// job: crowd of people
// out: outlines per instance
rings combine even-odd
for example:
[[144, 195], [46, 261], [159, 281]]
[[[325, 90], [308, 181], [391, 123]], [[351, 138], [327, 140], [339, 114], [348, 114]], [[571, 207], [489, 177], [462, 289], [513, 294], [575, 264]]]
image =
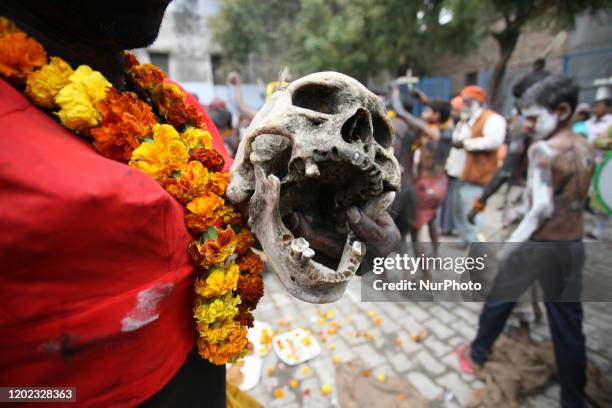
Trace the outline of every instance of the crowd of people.
[[[423, 253], [421, 230], [426, 226], [436, 254], [441, 235], [456, 235], [464, 245], [486, 240], [482, 232], [482, 213], [489, 198], [504, 185], [508, 185], [501, 210], [504, 227], [519, 223], [527, 208], [520, 193], [512, 200], [508, 198], [511, 186], [523, 188], [527, 180], [527, 151], [531, 141], [519, 104], [523, 94], [529, 87], [551, 75], [538, 60], [533, 70], [515, 83], [512, 90], [516, 106], [508, 119], [488, 107], [486, 90], [476, 85], [468, 85], [450, 100], [431, 100], [421, 91], [415, 88], [402, 92], [397, 81], [391, 84], [388, 91], [379, 89], [372, 90], [387, 104], [388, 114], [396, 133], [395, 154], [402, 169], [402, 190], [397, 193], [392, 214], [404, 238], [410, 237], [415, 253]], [[232, 97], [235, 108], [232, 116], [227, 101], [216, 98], [206, 107], [212, 118], [225, 137], [226, 148], [230, 154], [234, 153], [245, 131], [258, 109], [246, 104], [241, 87], [241, 77], [237, 72], [228, 74], [227, 83], [233, 88]], [[610, 134], [612, 127], [612, 103], [609, 97], [594, 100], [591, 104], [581, 103], [577, 105], [572, 117], [572, 129], [596, 148], [599, 160], [610, 150]], [[585, 209], [596, 216], [595, 226], [585, 231], [586, 236], [599, 240], [608, 240], [608, 214], [592, 192]], [[422, 109], [420, 116], [413, 114], [418, 104]], [[266, 98], [271, 96], [272, 88], [267, 90]]]

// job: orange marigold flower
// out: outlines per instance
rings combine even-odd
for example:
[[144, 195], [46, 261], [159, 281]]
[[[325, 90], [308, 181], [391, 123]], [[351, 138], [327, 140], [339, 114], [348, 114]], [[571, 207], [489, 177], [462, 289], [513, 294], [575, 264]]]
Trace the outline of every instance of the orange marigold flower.
[[200, 337], [197, 342], [198, 346], [199, 354], [214, 364], [221, 365], [227, 363], [232, 363], [242, 356], [248, 343], [246, 327], [241, 326], [235, 328], [230, 334], [227, 340], [220, 343], [209, 343]]
[[238, 283], [236, 289], [242, 301], [242, 303], [252, 309], [255, 308], [259, 300], [263, 296], [264, 290], [263, 280], [260, 274], [241, 274], [238, 279]]
[[226, 190], [230, 180], [228, 172], [214, 172], [210, 174], [208, 186], [212, 192], [221, 196], [225, 195]]
[[107, 93], [105, 98], [97, 103], [96, 107], [102, 115], [102, 121], [101, 126], [91, 129], [91, 134], [94, 139], [94, 146], [101, 154], [114, 160], [129, 161], [134, 150], [140, 145], [141, 139], [150, 134], [156, 121], [149, 105], [142, 101], [133, 92], [120, 92], [113, 87]]
[[[200, 161], [191, 160], [187, 164], [176, 171], [174, 176], [163, 178], [162, 183], [163, 187], [174, 197], [182, 203], [185, 204], [192, 200], [196, 197], [205, 192], [207, 186], [210, 182], [210, 174]], [[212, 190], [213, 193], [217, 194], [217, 192]]]
[[135, 55], [127, 51], [124, 51], [123, 60], [124, 67], [129, 70], [132, 67], [136, 65], [140, 65], [140, 63], [136, 57], [135, 56]]
[[191, 158], [197, 160], [201, 161], [205, 167], [212, 171], [221, 171], [225, 163], [223, 156], [222, 157], [220, 153], [213, 149], [208, 149], [200, 148], [191, 152]]
[[177, 103], [182, 102], [185, 97], [185, 93], [174, 83], [162, 83], [153, 89], [152, 96], [153, 101], [157, 106], [159, 113], [165, 117], [167, 116], [169, 110], [174, 107]]
[[19, 30], [15, 24], [13, 22], [6, 18], [2, 16], [0, 16], [0, 35], [11, 33], [19, 32]]
[[236, 252], [241, 255], [246, 253], [253, 246], [254, 242], [254, 236], [248, 228], [242, 228], [237, 235], [236, 239], [237, 243]]
[[[166, 74], [159, 68], [152, 64], [139, 64], [137, 65], [132, 65], [128, 70], [128, 75], [135, 86], [149, 92], [153, 90], [156, 86], [161, 84], [166, 77]], [[129, 64], [132, 61], [128, 61]]]
[[225, 201], [217, 195], [210, 192], [206, 192], [189, 202], [186, 206], [190, 213], [186, 215], [186, 226], [193, 231], [197, 231], [201, 232], [205, 231], [212, 226], [217, 226], [220, 222], [219, 211], [224, 207]]
[[234, 318], [234, 320], [243, 326], [248, 327], [253, 327], [254, 318], [247, 305], [241, 304], [239, 305], [238, 306], [238, 312]]
[[[259, 256], [253, 251], [249, 250], [245, 255], [239, 257], [236, 261], [236, 263], [239, 267], [241, 272], [245, 274], [260, 275], [263, 271], [263, 264]], [[246, 228], [242, 230], [248, 231]], [[236, 237], [238, 238], [239, 234]]]
[[217, 238], [206, 240], [200, 248], [200, 253], [202, 254], [203, 258], [200, 265], [207, 268], [214, 264], [222, 264], [227, 258], [233, 254], [236, 246], [235, 236], [236, 235], [232, 227], [228, 226], [225, 230], [218, 231]]
[[194, 199], [187, 204], [187, 208], [190, 213], [186, 215], [186, 226], [193, 232], [204, 232], [210, 227], [220, 227], [225, 224], [242, 225], [242, 216], [230, 205], [225, 204], [225, 200], [212, 192], [207, 192]]
[[36, 68], [42, 67], [47, 62], [47, 55], [41, 44], [35, 40], [30, 38], [24, 32], [12, 32], [3, 35], [0, 44], [0, 74], [12, 80], [22, 83], [26, 76], [32, 72]]

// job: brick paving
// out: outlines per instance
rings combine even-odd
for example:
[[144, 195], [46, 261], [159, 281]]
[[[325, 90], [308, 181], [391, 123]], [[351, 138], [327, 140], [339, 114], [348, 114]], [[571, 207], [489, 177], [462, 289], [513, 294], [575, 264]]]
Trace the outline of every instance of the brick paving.
[[[342, 299], [335, 303], [326, 305], [307, 304], [290, 296], [271, 273], [265, 275], [266, 293], [255, 313], [256, 319], [270, 323], [275, 330], [282, 332], [298, 327], [309, 329], [321, 345], [322, 353], [311, 360], [292, 367], [283, 364], [272, 350], [264, 359], [260, 384], [248, 392], [266, 407], [329, 407], [338, 406], [334, 380], [336, 365], [358, 358], [372, 369], [372, 377], [383, 373], [386, 378], [397, 376], [410, 381], [434, 407], [463, 407], [468, 399], [472, 388], [484, 387], [482, 383], [460, 371], [454, 351], [457, 346], [472, 338], [477, 327], [481, 303], [437, 302], [360, 302], [360, 279], [353, 279]], [[609, 303], [586, 303], [585, 308], [584, 330], [587, 340], [587, 355], [612, 379], [612, 350], [609, 346], [609, 340], [612, 336], [612, 316], [609, 312]], [[553, 384], [542, 393], [531, 397], [522, 404], [526, 407], [559, 407], [559, 386]], [[534, 340], [550, 339], [545, 315], [543, 321], [531, 329]], [[486, 217], [485, 229], [493, 230], [498, 223], [495, 212]], [[430, 334], [420, 342], [410, 339], [425, 330]], [[332, 393], [324, 396], [319, 392], [324, 384], [331, 385]], [[334, 334], [326, 334], [332, 325], [334, 321], [338, 328]], [[274, 392], [277, 388], [284, 391], [283, 398], [276, 398]], [[291, 378], [299, 381], [295, 390], [290, 385]]]

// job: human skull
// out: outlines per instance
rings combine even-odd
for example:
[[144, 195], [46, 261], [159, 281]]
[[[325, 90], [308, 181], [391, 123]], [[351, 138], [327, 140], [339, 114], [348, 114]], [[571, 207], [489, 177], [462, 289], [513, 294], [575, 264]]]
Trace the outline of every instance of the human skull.
[[[249, 199], [249, 224], [261, 244], [269, 264], [283, 285], [293, 296], [311, 303], [333, 302], [341, 297], [350, 279], [355, 273], [365, 252], [365, 244], [358, 241], [346, 221], [346, 208], [356, 206], [373, 219], [390, 206], [400, 183], [400, 169], [392, 150], [394, 132], [382, 101], [351, 77], [335, 72], [322, 72], [305, 76], [273, 94], [254, 118], [239, 146], [231, 172], [231, 181], [226, 195], [232, 203], [239, 205]], [[347, 235], [341, 259], [331, 259], [322, 253], [314, 251], [303, 237], [294, 237], [281, 219], [298, 210], [317, 227]]]

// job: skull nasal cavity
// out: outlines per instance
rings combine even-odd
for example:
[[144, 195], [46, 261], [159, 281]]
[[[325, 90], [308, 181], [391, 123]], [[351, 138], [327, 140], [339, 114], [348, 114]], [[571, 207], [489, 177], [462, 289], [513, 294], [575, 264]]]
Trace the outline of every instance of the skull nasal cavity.
[[352, 143], [360, 141], [365, 143], [372, 134], [372, 126], [370, 114], [364, 108], [359, 108], [354, 115], [349, 118], [342, 127], [341, 132], [343, 140], [348, 143]]

